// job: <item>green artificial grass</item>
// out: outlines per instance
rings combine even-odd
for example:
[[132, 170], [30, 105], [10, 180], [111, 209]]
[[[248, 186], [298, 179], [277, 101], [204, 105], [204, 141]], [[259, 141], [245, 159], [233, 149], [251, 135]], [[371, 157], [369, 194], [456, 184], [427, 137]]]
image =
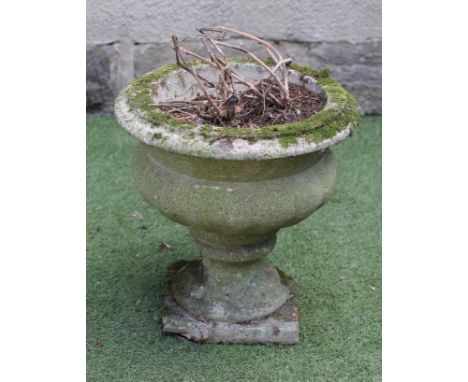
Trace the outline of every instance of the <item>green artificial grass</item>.
[[137, 142], [123, 131], [111, 117], [87, 116], [87, 368], [88, 381], [376, 381], [381, 379], [381, 117], [364, 117], [354, 136], [333, 148], [338, 166], [337, 185], [330, 201], [304, 221], [280, 232], [278, 243], [269, 259], [296, 280], [299, 292], [300, 324], [300, 344], [293, 346], [215, 345], [186, 342], [161, 334], [159, 321], [163, 300], [164, 279], [167, 266], [175, 260], [195, 258], [196, 254], [189, 245], [185, 228], [168, 220], [143, 202], [133, 182], [130, 169], [132, 152]]

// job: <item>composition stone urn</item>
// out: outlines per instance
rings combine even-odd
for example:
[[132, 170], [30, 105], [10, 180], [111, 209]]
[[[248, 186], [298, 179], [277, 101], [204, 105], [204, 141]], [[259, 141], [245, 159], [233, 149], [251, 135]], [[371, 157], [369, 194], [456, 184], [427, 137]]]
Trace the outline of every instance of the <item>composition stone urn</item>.
[[[254, 128], [209, 125], [202, 122], [186, 122], [161, 111], [154, 105], [166, 100], [189, 100], [196, 97], [199, 90], [193, 77], [175, 65], [168, 65], [148, 73], [130, 83], [119, 95], [115, 104], [115, 114], [120, 125], [139, 141], [133, 159], [134, 179], [144, 200], [170, 219], [187, 227], [190, 239], [200, 256], [200, 260], [175, 262], [168, 270], [167, 287], [163, 317], [163, 331], [197, 341], [217, 343], [273, 343], [294, 344], [298, 342], [298, 312], [292, 280], [265, 259], [275, 246], [279, 230], [297, 223], [306, 218], [328, 200], [332, 192], [336, 176], [335, 162], [330, 147], [348, 137], [358, 123], [359, 109], [355, 99], [331, 77], [329, 72], [291, 64], [289, 71], [289, 81], [320, 93], [325, 101], [325, 107], [312, 117], [295, 123]], [[261, 79], [265, 74], [262, 68], [254, 63], [245, 61], [232, 61], [233, 69], [249, 78]], [[197, 71], [209, 79], [211, 74], [209, 68], [199, 65]]]

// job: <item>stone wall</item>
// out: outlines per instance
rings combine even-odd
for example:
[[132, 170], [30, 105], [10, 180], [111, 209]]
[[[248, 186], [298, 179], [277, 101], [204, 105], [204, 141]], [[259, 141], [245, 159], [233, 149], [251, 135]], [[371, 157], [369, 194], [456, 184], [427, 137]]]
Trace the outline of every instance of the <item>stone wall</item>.
[[[280, 1], [262, 0], [258, 1], [188, 0], [114, 0], [87, 0], [87, 111], [110, 113], [116, 95], [121, 88], [132, 79], [163, 64], [174, 62], [174, 55], [169, 42], [172, 34], [176, 34], [187, 45], [196, 50], [200, 48], [195, 39], [197, 27], [223, 25], [251, 32], [274, 42], [279, 49], [298, 63], [319, 67], [328, 66], [339, 81], [356, 96], [364, 113], [381, 113], [381, 0], [340, 0], [314, 1], [300, 0]], [[257, 46], [252, 46], [253, 50], [258, 50]]]

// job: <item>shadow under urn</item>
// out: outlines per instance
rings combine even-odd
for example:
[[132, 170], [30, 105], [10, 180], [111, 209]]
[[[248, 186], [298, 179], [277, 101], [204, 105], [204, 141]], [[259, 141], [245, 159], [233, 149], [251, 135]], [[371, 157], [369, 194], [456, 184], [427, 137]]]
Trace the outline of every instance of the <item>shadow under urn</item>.
[[[176, 262], [169, 267], [164, 311], [162, 317], [163, 331], [196, 341], [216, 343], [271, 343], [294, 344], [299, 340], [298, 312], [293, 281], [265, 259], [275, 246], [278, 230], [295, 224], [306, 218], [329, 199], [336, 179], [335, 163], [330, 147], [348, 137], [359, 122], [359, 108], [353, 96], [331, 77], [329, 72], [291, 64], [289, 71], [289, 81], [320, 93], [326, 102], [324, 108], [312, 117], [293, 123], [252, 128], [211, 125], [180, 120], [158, 109], [155, 104], [162, 101], [194, 99], [198, 91], [196, 81], [175, 65], [167, 65], [136, 79], [121, 92], [115, 103], [115, 114], [120, 125], [140, 141], [133, 158], [134, 179], [144, 200], [170, 219], [189, 228], [190, 239], [200, 256], [200, 260]], [[262, 68], [251, 62], [231, 62], [235, 70], [250, 78], [260, 79], [265, 76]], [[209, 79], [210, 69], [199, 64], [197, 70]]]

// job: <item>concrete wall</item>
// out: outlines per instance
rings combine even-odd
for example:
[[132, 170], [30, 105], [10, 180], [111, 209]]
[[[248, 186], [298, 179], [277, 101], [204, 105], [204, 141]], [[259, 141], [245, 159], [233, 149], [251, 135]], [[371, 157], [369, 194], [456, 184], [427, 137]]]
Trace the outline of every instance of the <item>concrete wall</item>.
[[367, 113], [381, 113], [381, 0], [334, 0], [318, 1], [298, 0], [282, 1], [262, 0], [258, 1], [248, 0], [170, 0], [87, 0], [87, 111], [110, 112], [117, 91], [133, 78], [163, 64], [175, 61], [169, 41], [172, 34], [187, 40], [183, 42], [197, 51], [197, 27], [223, 25], [250, 32], [275, 42], [282, 51], [296, 62], [317, 67], [330, 66], [335, 77], [356, 95], [363, 111]]

